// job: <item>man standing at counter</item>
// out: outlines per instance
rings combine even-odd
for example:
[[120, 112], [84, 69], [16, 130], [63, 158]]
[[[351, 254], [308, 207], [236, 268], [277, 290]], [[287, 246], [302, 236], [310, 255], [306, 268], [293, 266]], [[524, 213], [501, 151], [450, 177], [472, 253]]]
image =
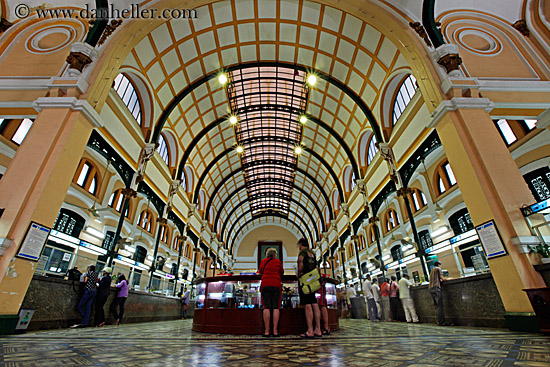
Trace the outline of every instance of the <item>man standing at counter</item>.
[[444, 280], [442, 273], [441, 266], [440, 262], [436, 261], [433, 268], [431, 269], [430, 276], [429, 291], [433, 299], [436, 310], [438, 324], [441, 326], [449, 326], [445, 322], [441, 284]]
[[271, 248], [266, 253], [267, 257], [262, 260], [259, 268], [258, 273], [262, 274], [261, 283], [261, 292], [263, 308], [263, 316], [265, 328], [264, 337], [270, 337], [271, 311], [273, 314], [273, 337], [279, 337], [278, 324], [280, 315], [281, 293], [282, 284], [281, 277], [284, 273], [283, 263], [275, 257], [277, 253], [275, 249]]
[[[307, 294], [303, 294], [301, 287], [299, 287], [300, 304], [305, 306], [306, 321], [308, 328], [307, 332], [301, 335], [304, 338], [308, 338], [321, 337], [322, 335], [320, 324], [320, 310], [314, 292]], [[310, 250], [306, 239], [301, 238], [298, 242], [300, 252], [299, 253], [297, 264], [298, 266], [298, 278], [311, 271], [317, 267], [317, 262], [314, 253]], [[315, 320], [315, 330], [313, 327], [313, 323]]]

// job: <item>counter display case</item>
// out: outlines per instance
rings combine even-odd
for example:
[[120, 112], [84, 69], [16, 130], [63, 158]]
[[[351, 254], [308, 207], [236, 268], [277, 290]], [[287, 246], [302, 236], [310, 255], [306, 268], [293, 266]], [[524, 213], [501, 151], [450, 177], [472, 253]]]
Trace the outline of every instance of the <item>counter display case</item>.
[[[196, 280], [196, 304], [194, 314], [193, 331], [238, 334], [262, 334], [264, 329], [262, 314], [263, 309], [260, 290], [261, 284], [261, 275], [239, 275], [235, 276], [222, 276], [203, 278]], [[286, 275], [282, 277], [281, 311], [278, 331], [282, 334], [299, 334], [307, 331], [304, 309], [299, 306], [298, 283], [296, 276]], [[324, 291], [329, 317], [329, 324], [331, 331], [339, 328], [338, 320], [335, 281], [330, 278], [324, 278]], [[317, 292], [316, 296], [319, 303], [321, 299], [321, 292]]]

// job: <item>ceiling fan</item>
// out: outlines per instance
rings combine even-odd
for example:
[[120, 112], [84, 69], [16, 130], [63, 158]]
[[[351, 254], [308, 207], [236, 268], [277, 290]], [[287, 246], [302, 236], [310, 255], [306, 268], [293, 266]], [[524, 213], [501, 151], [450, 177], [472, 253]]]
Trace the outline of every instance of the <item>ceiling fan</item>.
[[[95, 217], [100, 217], [99, 211], [107, 211], [111, 209], [109, 208], [96, 208], [96, 206], [97, 198], [95, 198], [93, 203], [91, 207], [79, 206], [81, 205], [73, 204], [68, 202], [66, 203], [70, 205], [85, 210], [89, 212]], [[107, 165], [103, 174], [103, 178], [107, 177], [105, 176], [111, 162], [110, 160], [107, 160]]]
[[69, 205], [80, 208], [89, 212], [95, 217], [100, 217], [99, 211], [106, 211], [111, 209], [109, 208], [96, 208], [96, 202], [94, 199], [94, 202], [92, 206], [90, 207], [86, 207], [70, 203], [67, 202]]

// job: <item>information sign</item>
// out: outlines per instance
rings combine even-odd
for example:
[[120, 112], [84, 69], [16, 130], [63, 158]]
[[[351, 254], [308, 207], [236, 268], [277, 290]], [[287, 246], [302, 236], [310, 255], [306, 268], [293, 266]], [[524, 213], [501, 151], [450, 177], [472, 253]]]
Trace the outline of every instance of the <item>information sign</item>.
[[34, 261], [38, 261], [39, 259], [50, 232], [50, 228], [44, 226], [34, 222], [31, 222], [23, 241], [16, 256], [30, 260]]
[[496, 227], [494, 220], [492, 220], [475, 227], [482, 245], [484, 249], [488, 259], [500, 256], [506, 255], [506, 250]]

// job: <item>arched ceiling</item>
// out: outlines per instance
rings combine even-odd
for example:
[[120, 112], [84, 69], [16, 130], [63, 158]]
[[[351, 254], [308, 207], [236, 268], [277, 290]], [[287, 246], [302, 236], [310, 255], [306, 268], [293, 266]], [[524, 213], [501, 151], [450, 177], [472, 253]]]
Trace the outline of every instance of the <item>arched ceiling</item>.
[[[205, 216], [220, 237], [231, 242], [265, 210], [275, 211], [296, 225], [315, 242], [333, 214], [330, 200], [336, 189], [340, 194], [340, 200], [346, 200], [342, 189], [345, 166], [350, 165], [358, 172], [356, 161], [359, 137], [367, 130], [378, 130], [379, 107], [383, 86], [395, 70], [408, 67], [405, 60], [394, 44], [380, 32], [352, 15], [322, 4], [306, 1], [261, 1], [217, 1], [198, 9], [199, 17], [191, 21], [172, 20], [162, 24], [145, 37], [132, 51], [123, 63], [124, 68], [142, 78], [151, 89], [157, 133], [163, 128], [173, 131], [181, 145], [185, 164], [195, 172], [196, 186], [191, 189], [195, 200], [200, 189], [205, 193]], [[311, 88], [303, 83], [312, 70], [318, 74], [317, 83]], [[220, 71], [228, 72], [229, 83], [223, 86], [216, 77]], [[329, 216], [317, 210], [305, 192], [323, 208], [331, 207]], [[233, 127], [227, 120], [231, 113], [239, 114], [240, 123]], [[239, 156], [231, 150], [238, 142], [244, 145], [246, 152]], [[294, 145], [301, 143], [306, 147], [305, 152], [298, 157], [293, 152]], [[307, 113], [309, 120], [304, 126], [297, 121], [301, 113]], [[226, 200], [236, 189], [244, 186], [248, 188]], [[242, 77], [254, 73], [256, 77], [243, 83]]]

